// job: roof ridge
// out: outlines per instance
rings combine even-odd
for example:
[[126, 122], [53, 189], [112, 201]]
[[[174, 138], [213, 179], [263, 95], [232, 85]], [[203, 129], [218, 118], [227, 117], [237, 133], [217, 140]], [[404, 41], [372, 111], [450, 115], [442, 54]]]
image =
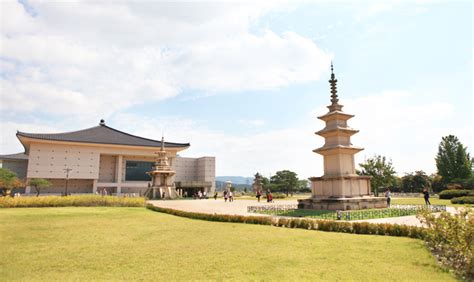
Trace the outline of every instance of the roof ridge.
[[[102, 125], [99, 127], [105, 127], [109, 129], [126, 135], [138, 138], [149, 141], [160, 142], [161, 144], [161, 141], [152, 139], [139, 136], [124, 132], [114, 128], [110, 127], [106, 125]], [[165, 142], [165, 143], [177, 145], [189, 145], [189, 143], [181, 143]]]
[[[137, 146], [147, 146], [156, 147], [162, 145], [162, 141], [135, 135], [113, 128], [101, 123], [100, 125], [84, 129], [74, 131], [54, 133], [32, 133], [17, 131], [16, 135], [18, 138], [23, 137], [37, 139], [64, 141], [87, 143], [128, 145]], [[190, 143], [184, 143], [164, 142], [164, 145], [171, 147], [189, 147]]]

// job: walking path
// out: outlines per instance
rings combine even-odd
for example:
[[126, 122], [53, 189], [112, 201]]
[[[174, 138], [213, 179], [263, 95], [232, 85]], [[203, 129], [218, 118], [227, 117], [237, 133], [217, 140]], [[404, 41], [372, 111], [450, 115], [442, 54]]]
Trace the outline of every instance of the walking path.
[[[279, 200], [274, 203], [267, 203], [263, 201], [259, 203], [255, 200], [236, 200], [232, 202], [225, 202], [221, 199], [213, 200], [215, 199], [208, 199], [206, 200], [170, 200], [166, 201], [160, 200], [149, 201], [149, 203], [159, 207], [168, 208], [179, 210], [212, 214], [244, 215], [257, 215], [256, 213], [247, 213], [247, 207], [249, 206], [282, 205], [297, 204], [297, 200]], [[398, 217], [374, 219], [360, 220], [359, 221], [378, 223], [386, 223], [417, 226], [421, 226], [420, 221], [414, 216], [404, 216], [402, 217]], [[454, 207], [447, 207], [447, 210], [452, 213], [456, 212]]]

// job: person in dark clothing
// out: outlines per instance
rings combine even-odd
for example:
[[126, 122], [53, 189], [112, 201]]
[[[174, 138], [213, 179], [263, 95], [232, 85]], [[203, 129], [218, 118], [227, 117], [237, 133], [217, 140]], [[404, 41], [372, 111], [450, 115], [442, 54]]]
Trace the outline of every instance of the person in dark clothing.
[[217, 200], [218, 194], [218, 192], [215, 192], [214, 197], [215, 200]]
[[429, 194], [428, 189], [425, 188], [423, 191], [425, 203], [427, 205], [431, 205], [430, 201], [429, 200], [430, 195]]
[[385, 192], [386, 201], [387, 203], [387, 207], [390, 207], [391, 201], [391, 193], [390, 189], [386, 189], [388, 190]]

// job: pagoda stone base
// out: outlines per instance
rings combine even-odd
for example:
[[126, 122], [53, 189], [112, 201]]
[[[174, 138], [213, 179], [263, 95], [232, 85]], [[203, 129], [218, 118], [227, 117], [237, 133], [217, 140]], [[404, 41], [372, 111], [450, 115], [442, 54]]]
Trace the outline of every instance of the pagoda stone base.
[[181, 196], [177, 194], [177, 190], [170, 186], [162, 186], [160, 187], [152, 187], [152, 195], [153, 199], [175, 199]]
[[304, 199], [298, 200], [298, 208], [301, 209], [324, 210], [359, 210], [364, 209], [385, 208], [387, 207], [386, 198], [382, 197], [371, 197], [366, 197], [344, 198], [314, 198]]

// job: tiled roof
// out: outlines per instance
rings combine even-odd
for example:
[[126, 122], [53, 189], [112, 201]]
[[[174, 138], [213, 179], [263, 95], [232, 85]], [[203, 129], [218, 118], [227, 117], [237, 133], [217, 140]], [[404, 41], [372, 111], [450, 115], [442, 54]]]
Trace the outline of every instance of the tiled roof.
[[[17, 137], [25, 137], [37, 139], [56, 141], [64, 141], [86, 143], [108, 144], [119, 145], [154, 147], [161, 147], [161, 141], [141, 137], [129, 134], [112, 128], [105, 125], [102, 121], [99, 126], [77, 131], [62, 133], [47, 134], [41, 133], [33, 133], [17, 132]], [[165, 147], [170, 148], [182, 148], [189, 147], [190, 143], [177, 143], [165, 142]]]
[[0, 155], [0, 160], [28, 160], [28, 155], [27, 155], [24, 153], [15, 153], [17, 154]]

